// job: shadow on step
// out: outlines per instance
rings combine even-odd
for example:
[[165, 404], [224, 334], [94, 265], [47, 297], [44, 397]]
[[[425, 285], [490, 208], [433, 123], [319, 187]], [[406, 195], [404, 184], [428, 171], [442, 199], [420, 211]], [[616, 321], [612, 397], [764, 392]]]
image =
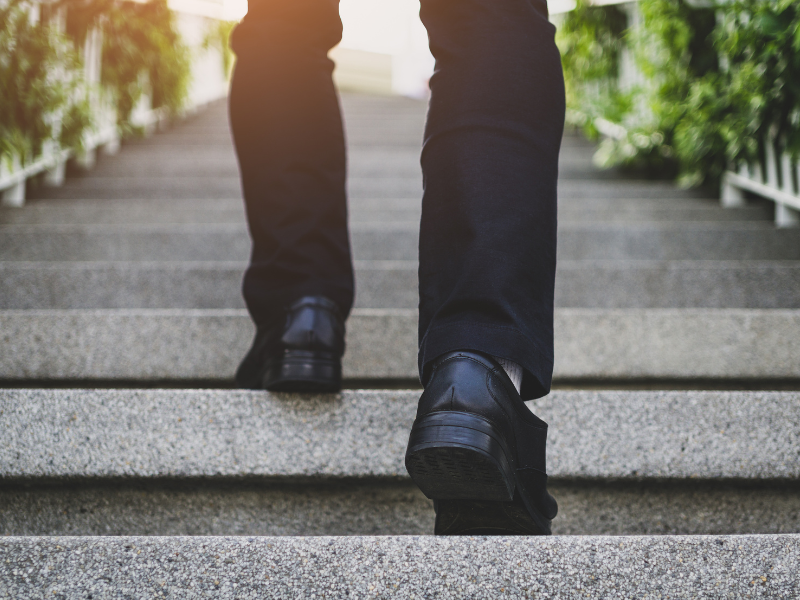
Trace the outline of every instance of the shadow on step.
[[[5, 486], [0, 489], [0, 535], [431, 535], [434, 517], [431, 503], [409, 481], [357, 480], [321, 484], [249, 483], [223, 480], [193, 483], [164, 481], [144, 484], [75, 483], [55, 486]], [[800, 496], [797, 483], [750, 485], [704, 481], [667, 483], [609, 483], [553, 481], [551, 487], [561, 509], [552, 527], [555, 535], [716, 534], [783, 533], [800, 532]]]

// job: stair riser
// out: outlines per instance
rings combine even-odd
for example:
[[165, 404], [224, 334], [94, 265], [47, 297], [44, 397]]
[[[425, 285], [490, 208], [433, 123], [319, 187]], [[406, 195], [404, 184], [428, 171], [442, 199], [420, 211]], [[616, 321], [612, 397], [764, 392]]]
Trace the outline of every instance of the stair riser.
[[[47, 535], [263, 535], [430, 535], [433, 531], [434, 513], [432, 503], [411, 483], [368, 483], [332, 485], [248, 486], [206, 484], [202, 487], [165, 488], [151, 485], [139, 487], [111, 486], [52, 487], [43, 489], [8, 489], [0, 491], [0, 535], [38, 536]], [[559, 515], [553, 522], [553, 535], [688, 535], [800, 533], [800, 495], [795, 488], [740, 488], [722, 485], [649, 485], [627, 486], [571, 484], [550, 480], [550, 490], [559, 502]]]
[[[185, 308], [244, 308], [240, 283], [246, 264], [204, 263], [200, 264], [114, 263], [0, 263], [0, 309]], [[557, 271], [555, 301], [557, 307], [588, 308], [800, 308], [800, 264], [716, 264], [621, 262], [617, 264], [561, 261]], [[395, 261], [385, 267], [366, 261], [356, 265], [356, 308], [416, 308], [418, 304], [416, 263], [412, 261], [397, 266]]]
[[[0, 257], [5, 261], [87, 261], [104, 260], [127, 261], [247, 261], [250, 250], [250, 239], [243, 225], [218, 225], [81, 227], [77, 226], [8, 226], [0, 227]], [[701, 224], [682, 230], [671, 225], [662, 227], [656, 225], [628, 226], [562, 226], [559, 231], [558, 252], [560, 260], [611, 259], [667, 260], [800, 260], [800, 230], [745, 227], [721, 229], [716, 223], [705, 228]], [[418, 235], [416, 224], [384, 225], [359, 224], [352, 227], [353, 256], [358, 260], [416, 260], [418, 256]]]
[[[558, 380], [601, 380], [623, 382], [627, 380], [800, 380], [800, 312], [789, 310], [665, 309], [642, 310], [556, 309], [554, 377]], [[221, 381], [229, 381], [251, 342], [253, 327], [245, 310], [205, 310], [33, 311], [0, 311], [0, 380], [30, 380]], [[375, 379], [417, 378], [417, 316], [414, 310], [358, 309], [350, 316], [343, 370], [344, 378]]]
[[86, 598], [89, 594], [98, 598], [171, 596], [186, 598], [308, 597], [451, 598], [566, 598], [565, 590], [577, 592], [569, 596], [588, 598], [689, 598], [796, 597], [800, 592], [800, 536], [658, 537], [602, 538], [594, 537], [510, 538], [331, 537], [275, 538], [10, 538], [0, 539], [0, 577], [10, 598]]

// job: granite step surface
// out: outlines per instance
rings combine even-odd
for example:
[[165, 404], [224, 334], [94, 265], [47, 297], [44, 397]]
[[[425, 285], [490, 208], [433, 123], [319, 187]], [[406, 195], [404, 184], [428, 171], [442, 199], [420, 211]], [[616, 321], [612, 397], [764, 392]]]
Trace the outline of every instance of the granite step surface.
[[[116, 176], [131, 177], [161, 178], [179, 176], [190, 176], [201, 172], [204, 176], [227, 177], [237, 177], [240, 172], [233, 145], [229, 140], [212, 138], [216, 143], [191, 145], [187, 147], [179, 136], [171, 135], [166, 142], [126, 147], [122, 160], [104, 160], [81, 180], [73, 183], [78, 187], [92, 180]], [[380, 146], [365, 146], [352, 145], [348, 150], [348, 175], [352, 177], [381, 176], [385, 175], [409, 177], [421, 182], [422, 178], [420, 163], [420, 143], [410, 146], [396, 146], [390, 143]], [[565, 147], [559, 157], [559, 178], [564, 179], [606, 179], [618, 177], [614, 171], [598, 171], [592, 164], [591, 158], [593, 151], [588, 149]], [[203, 139], [210, 140], [206, 134]]]
[[[0, 260], [9, 261], [154, 261], [208, 260], [246, 261], [250, 251], [250, 240], [245, 224], [224, 224], [0, 225]], [[800, 229], [776, 229], [768, 223], [754, 222], [740, 223], [692, 223], [564, 224], [559, 228], [558, 253], [561, 260], [605, 259], [674, 260], [800, 260]], [[353, 254], [356, 260], [416, 260], [418, 255], [418, 224], [414, 222], [387, 223], [383, 222], [360, 222], [351, 226]]]
[[[782, 382], [789, 385], [800, 380], [800, 311], [791, 309], [592, 309], [562, 308], [555, 312], [555, 379], [562, 382], [705, 382]], [[245, 309], [112, 309], [106, 310], [0, 310], [0, 379], [8, 384], [37, 381], [62, 382], [99, 381], [138, 382], [137, 385], [170, 382], [230, 384], [237, 364], [252, 342], [253, 326]], [[348, 322], [347, 349], [343, 363], [344, 377], [350, 380], [417, 380], [417, 311], [412, 309], [355, 309]]]
[[[279, 535], [430, 534], [433, 516], [431, 504], [409, 481], [402, 463], [419, 391], [357, 391], [315, 396], [222, 390], [26, 390], [0, 391], [0, 422], [10, 443], [0, 449], [0, 535]], [[800, 437], [800, 395], [796, 392], [619, 392], [558, 391], [527, 405], [549, 423], [548, 470], [561, 507], [553, 531], [564, 534], [781, 533], [800, 531], [800, 496], [798, 492]]]
[[[153, 180], [134, 177], [88, 177], [69, 181], [61, 188], [41, 188], [31, 194], [31, 198], [72, 199], [102, 199], [110, 197], [124, 199], [205, 199], [241, 197], [239, 176], [219, 177], [195, 176], [189, 177], [166, 177]], [[673, 185], [659, 182], [641, 181], [572, 179], [559, 181], [559, 198], [570, 197], [575, 199], [602, 198], [647, 198], [654, 199], [689, 198], [706, 199], [710, 196], [706, 190], [678, 190]], [[349, 177], [347, 190], [349, 197], [355, 199], [366, 197], [383, 198], [420, 198], [422, 193], [421, 179], [395, 176], [390, 173], [380, 177]]]
[[[558, 262], [555, 297], [556, 306], [577, 308], [800, 308], [800, 261], [565, 261]], [[0, 309], [167, 308], [245, 308], [241, 293], [241, 283], [246, 264], [235, 262], [0, 262]], [[416, 261], [355, 261], [356, 308], [416, 308], [418, 304]]]
[[208, 537], [146, 538], [140, 537], [0, 538], [0, 575], [10, 598], [99, 598], [136, 597], [226, 598], [365, 597], [388, 598], [649, 598], [792, 598], [800, 594], [800, 583], [796, 575], [800, 565], [800, 535], [762, 535], [756, 536], [672, 537], [435, 538], [429, 537], [282, 537], [222, 538]]
[[[435, 516], [431, 503], [411, 481], [376, 479], [315, 482], [235, 482], [228, 479], [199, 482], [164, 480], [62, 484], [4, 484], [0, 492], [0, 540], [6, 535], [137, 535], [160, 536], [189, 535], [432, 535]], [[800, 496], [796, 485], [779, 482], [725, 482], [693, 481], [667, 482], [600, 482], [555, 480], [549, 482], [549, 489], [559, 503], [559, 514], [552, 524], [554, 535], [695, 535], [800, 533]]]
[[[187, 199], [170, 201], [133, 199], [129, 200], [41, 200], [29, 203], [23, 208], [0, 208], [0, 224], [34, 225], [39, 224], [77, 224], [84, 225], [121, 223], [128, 224], [169, 223], [241, 223], [245, 221], [244, 206], [241, 198], [210, 200]], [[614, 223], [680, 221], [766, 221], [773, 217], [770, 207], [756, 204], [752, 206], [725, 209], [715, 203], [703, 200], [685, 200], [675, 199], [664, 201], [633, 199], [611, 199], [593, 202], [580, 200], [572, 201], [562, 198], [559, 203], [559, 223]], [[402, 199], [368, 199], [354, 200], [349, 203], [349, 218], [351, 222], [404, 222], [418, 224], [421, 216], [421, 203], [419, 198]]]

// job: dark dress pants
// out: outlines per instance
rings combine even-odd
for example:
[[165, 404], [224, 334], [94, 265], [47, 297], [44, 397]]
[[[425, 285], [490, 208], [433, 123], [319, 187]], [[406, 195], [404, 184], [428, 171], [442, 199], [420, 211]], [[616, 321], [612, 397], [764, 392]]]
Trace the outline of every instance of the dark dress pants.
[[[563, 75], [545, 0], [421, 0], [421, 14], [436, 62], [421, 159], [424, 186], [419, 253], [419, 369], [423, 383], [435, 357], [454, 350], [473, 350], [514, 361], [524, 368], [522, 395], [527, 400], [549, 392], [553, 365], [553, 307], [556, 255], [557, 165], [564, 120]], [[242, 286], [248, 308], [256, 324], [267, 325], [283, 317], [283, 307], [304, 295], [327, 295], [346, 316], [352, 307], [354, 287], [348, 231], [345, 186], [345, 148], [339, 105], [331, 78], [333, 65], [326, 53], [342, 38], [337, 0], [251, 0], [248, 14], [234, 32], [232, 45], [238, 57], [230, 99], [231, 119], [253, 245], [251, 261]]]

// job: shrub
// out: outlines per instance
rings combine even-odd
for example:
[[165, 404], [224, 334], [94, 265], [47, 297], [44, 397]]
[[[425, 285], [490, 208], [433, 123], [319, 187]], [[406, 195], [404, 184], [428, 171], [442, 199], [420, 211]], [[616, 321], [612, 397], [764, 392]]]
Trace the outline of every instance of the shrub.
[[119, 124], [123, 130], [130, 130], [131, 111], [144, 93], [150, 93], [153, 108], [166, 107], [173, 115], [181, 109], [186, 98], [191, 72], [190, 51], [182, 41], [176, 27], [174, 14], [168, 9], [166, 0], [151, 0], [145, 3], [111, 0], [84, 0], [81, 4], [69, 0], [70, 30], [73, 37], [79, 41], [83, 39], [90, 28], [98, 24], [103, 31], [103, 54], [101, 80], [104, 87], [111, 90], [116, 100]]
[[[610, 134], [602, 142], [595, 160], [602, 165], [639, 165], [669, 173], [676, 171], [683, 186], [715, 182], [731, 163], [763, 159], [763, 145], [768, 133], [777, 135], [778, 142], [796, 157], [800, 154], [800, 7], [795, 0], [737, 0], [711, 7], [695, 7], [685, 0], [639, 0], [643, 26], [635, 32], [619, 25], [618, 8], [611, 6], [590, 6], [583, 0], [566, 17], [559, 36], [568, 88], [568, 113], [568, 119], [594, 137], [601, 129]], [[618, 63], [624, 44], [645, 78], [623, 90], [618, 70], [604, 63]], [[586, 64], [602, 53], [601, 68]], [[578, 34], [595, 41], [579, 43], [573, 41]]]
[[84, 131], [91, 123], [88, 103], [84, 94], [80, 60], [71, 43], [43, 20], [33, 23], [30, 17], [32, 3], [24, 0], [12, 0], [0, 9], [0, 124], [0, 158], [7, 161], [16, 156], [24, 163], [39, 156], [46, 141], [58, 139], [63, 147], [80, 148]]

